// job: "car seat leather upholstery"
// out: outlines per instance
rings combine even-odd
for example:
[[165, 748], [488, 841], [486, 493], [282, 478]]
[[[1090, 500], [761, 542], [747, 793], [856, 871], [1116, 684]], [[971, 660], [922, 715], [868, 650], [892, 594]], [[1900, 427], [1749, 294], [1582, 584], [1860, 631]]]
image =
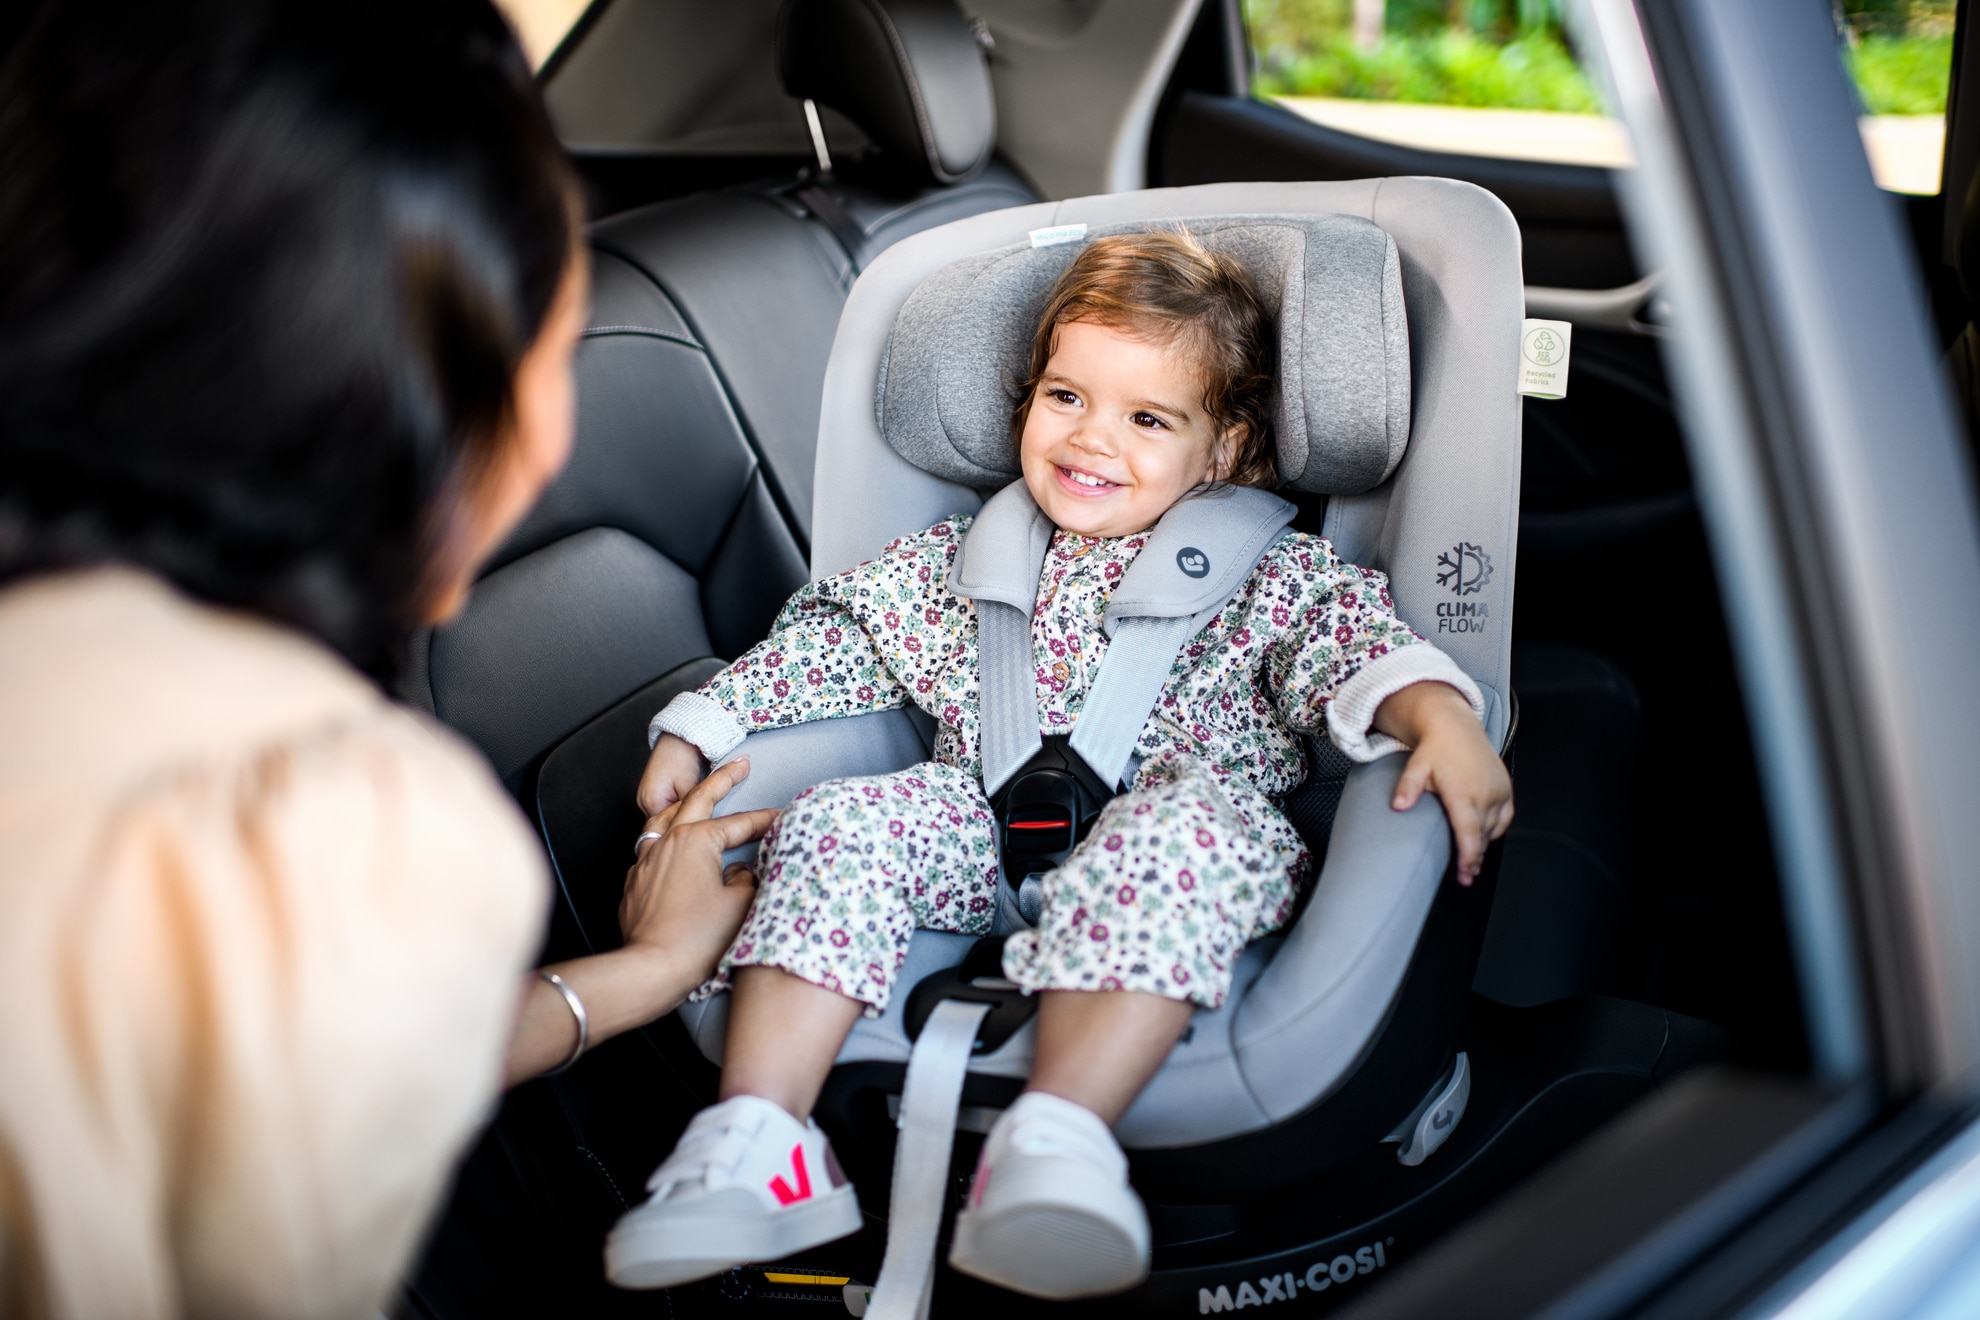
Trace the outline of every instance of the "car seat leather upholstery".
[[593, 226], [593, 310], [576, 358], [578, 427], [570, 465], [489, 564], [463, 617], [417, 645], [401, 689], [478, 744], [513, 791], [521, 793], [545, 751], [601, 710], [701, 657], [738, 654], [764, 633], [782, 602], [805, 580], [819, 406], [827, 360], [843, 303], [862, 267], [895, 241], [928, 227], [1037, 199], [1011, 169], [989, 159], [995, 139], [987, 73], [970, 28], [949, 0], [863, 0], [854, 4], [792, 0], [780, 29], [779, 65], [790, 85], [852, 116], [885, 150], [856, 181], [814, 174], [695, 195], [609, 217]]
[[989, 76], [974, 31], [957, 23], [952, 0], [791, 0], [779, 14], [779, 75], [789, 94], [832, 106], [857, 122], [881, 148], [906, 161], [921, 161], [933, 182], [954, 185], [974, 175], [988, 162], [995, 137], [995, 112]]

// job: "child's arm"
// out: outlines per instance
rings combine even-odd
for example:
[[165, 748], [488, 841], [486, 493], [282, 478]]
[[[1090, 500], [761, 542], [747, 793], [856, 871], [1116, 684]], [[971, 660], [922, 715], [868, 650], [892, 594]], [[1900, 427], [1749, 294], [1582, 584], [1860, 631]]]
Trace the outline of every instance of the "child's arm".
[[1513, 817], [1512, 785], [1505, 765], [1493, 751], [1468, 700], [1454, 688], [1438, 681], [1417, 682], [1388, 696], [1377, 709], [1373, 725], [1379, 731], [1413, 748], [1391, 805], [1398, 811], [1412, 807], [1426, 789], [1437, 794], [1447, 815], [1458, 848], [1458, 882], [1469, 886], [1479, 873], [1487, 844], [1504, 834]]
[[971, 603], [945, 591], [948, 563], [967, 520], [949, 519], [926, 531], [898, 539], [872, 561], [800, 588], [780, 612], [768, 637], [693, 692], [682, 693], [652, 720], [653, 750], [637, 791], [639, 805], [650, 816], [666, 810], [698, 782], [705, 766], [731, 753], [750, 732], [901, 707], [909, 703], [911, 686], [929, 665], [942, 663], [970, 615]]

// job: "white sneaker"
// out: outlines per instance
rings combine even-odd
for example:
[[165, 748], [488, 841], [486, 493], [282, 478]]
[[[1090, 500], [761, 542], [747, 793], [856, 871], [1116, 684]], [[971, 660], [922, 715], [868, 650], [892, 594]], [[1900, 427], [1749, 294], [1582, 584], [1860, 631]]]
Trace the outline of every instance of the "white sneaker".
[[1149, 1230], [1145, 1208], [1127, 1182], [1127, 1160], [1104, 1121], [1081, 1105], [1043, 1092], [1026, 1092], [996, 1121], [986, 1141], [965, 1209], [958, 1214], [949, 1262], [956, 1270], [1019, 1292], [1043, 1298], [1064, 1299], [1120, 1292], [1139, 1284], [1149, 1273]]
[[705, 1278], [743, 1264], [773, 1260], [858, 1232], [863, 1220], [851, 1185], [841, 1170], [822, 1131], [812, 1122], [800, 1123], [775, 1102], [739, 1095], [701, 1112], [692, 1120], [673, 1152], [648, 1179], [649, 1199], [623, 1216], [609, 1234], [604, 1251], [607, 1277], [624, 1288], [663, 1288]]

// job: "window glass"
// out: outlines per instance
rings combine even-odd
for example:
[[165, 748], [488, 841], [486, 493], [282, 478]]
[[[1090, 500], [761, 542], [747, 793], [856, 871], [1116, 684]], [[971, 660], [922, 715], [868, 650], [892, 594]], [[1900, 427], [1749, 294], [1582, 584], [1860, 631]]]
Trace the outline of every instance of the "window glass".
[[[1254, 66], [1253, 92], [1326, 126], [1385, 141], [1439, 151], [1617, 167], [1633, 165], [1627, 134], [1602, 112], [1598, 95], [1576, 58], [1562, 22], [1565, 0], [1244, 0]], [[1858, 89], [1866, 149], [1879, 184], [1899, 192], [1937, 192], [1955, 0], [1842, 0], [1836, 10], [1844, 57]]]
[[1846, 62], [1855, 83], [1863, 111], [1861, 125], [1867, 150], [1880, 185], [1896, 191], [1927, 194], [1939, 191], [1956, 0], [1847, 0], [1839, 6]]
[[1248, 0], [1244, 7], [1253, 50], [1255, 93], [1327, 126], [1390, 142], [1440, 151], [1608, 166], [1633, 164], [1626, 133], [1602, 112], [1598, 94], [1574, 57], [1563, 29], [1562, 0]]
[[497, 5], [515, 29], [533, 68], [540, 68], [589, 6], [590, 0], [496, 0]]

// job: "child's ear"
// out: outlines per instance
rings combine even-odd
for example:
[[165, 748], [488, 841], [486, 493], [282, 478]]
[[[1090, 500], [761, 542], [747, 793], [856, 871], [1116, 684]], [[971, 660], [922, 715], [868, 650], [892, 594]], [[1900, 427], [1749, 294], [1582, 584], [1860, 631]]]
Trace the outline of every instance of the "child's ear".
[[1217, 481], [1226, 480], [1235, 468], [1238, 456], [1248, 438], [1248, 429], [1240, 423], [1223, 429], [1213, 443], [1209, 475], [1210, 480]]

